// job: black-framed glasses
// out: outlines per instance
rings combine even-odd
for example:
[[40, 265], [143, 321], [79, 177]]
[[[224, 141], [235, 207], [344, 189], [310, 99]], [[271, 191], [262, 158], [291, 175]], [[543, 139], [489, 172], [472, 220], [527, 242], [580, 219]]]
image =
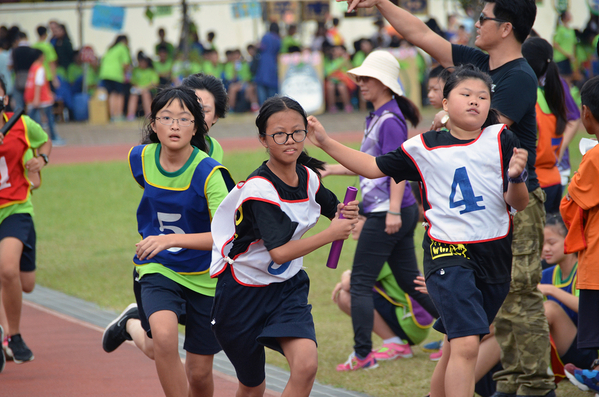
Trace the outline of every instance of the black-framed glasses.
[[180, 119], [169, 117], [171, 116], [165, 116], [161, 117], [156, 117], [156, 121], [157, 120], [162, 124], [167, 126], [171, 126], [175, 121], [177, 121], [180, 127], [186, 127], [191, 125], [195, 121], [188, 118], [178, 118]]
[[304, 141], [307, 135], [307, 130], [297, 130], [291, 133], [279, 132], [272, 134], [265, 134], [271, 136], [276, 144], [282, 145], [286, 144], [290, 136], [295, 142], [300, 143]]
[[481, 25], [487, 20], [495, 21], [498, 22], [505, 23], [509, 22], [509, 21], [502, 19], [490, 17], [485, 16], [481, 11], [481, 13], [479, 17], [479, 24]]

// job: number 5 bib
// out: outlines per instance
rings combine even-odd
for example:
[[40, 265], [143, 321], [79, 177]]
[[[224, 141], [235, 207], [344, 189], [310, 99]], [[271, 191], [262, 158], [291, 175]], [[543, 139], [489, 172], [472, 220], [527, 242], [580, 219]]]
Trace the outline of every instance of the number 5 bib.
[[510, 227], [510, 218], [509, 209], [504, 199], [503, 188], [505, 173], [500, 138], [505, 125], [488, 126], [474, 141], [463, 144], [456, 144], [431, 148], [427, 147], [422, 137], [409, 140], [403, 144], [403, 149], [412, 159], [417, 166], [425, 187], [426, 198], [430, 208], [424, 213], [430, 226], [428, 230], [429, 236], [434, 240], [451, 244], [460, 243], [474, 243], [500, 239], [508, 234]]

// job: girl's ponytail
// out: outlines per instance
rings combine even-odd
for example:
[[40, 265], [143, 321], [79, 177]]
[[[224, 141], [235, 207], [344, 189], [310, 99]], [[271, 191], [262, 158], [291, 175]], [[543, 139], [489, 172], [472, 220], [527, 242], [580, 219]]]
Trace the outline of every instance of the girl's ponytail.
[[417, 126], [421, 119], [421, 114], [418, 108], [411, 100], [404, 96], [394, 95], [396, 102], [404, 117], [407, 120], [411, 123], [413, 127], [417, 127]]
[[500, 124], [500, 118], [501, 114], [498, 110], [491, 108], [490, 107], [487, 118], [484, 123], [481, 129], [484, 129], [489, 126], [496, 124]]
[[320, 171], [325, 171], [325, 162], [309, 156], [306, 150], [303, 150], [297, 160], [298, 163], [303, 165], [309, 168], [318, 174], [319, 178], [321, 176]]

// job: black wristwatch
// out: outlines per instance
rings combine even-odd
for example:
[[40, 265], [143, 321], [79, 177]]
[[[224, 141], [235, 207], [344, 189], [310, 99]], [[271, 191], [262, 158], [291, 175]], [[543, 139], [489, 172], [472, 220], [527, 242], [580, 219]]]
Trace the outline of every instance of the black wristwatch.
[[526, 182], [528, 178], [528, 173], [526, 168], [524, 168], [522, 172], [519, 176], [515, 178], [511, 178], [509, 175], [509, 170], [508, 168], [507, 174], [508, 182], [511, 183], [516, 183], [514, 184]]
[[39, 157], [42, 157], [46, 165], [47, 164], [49, 163], [49, 159], [47, 155], [42, 153], [41, 154], [40, 152]]

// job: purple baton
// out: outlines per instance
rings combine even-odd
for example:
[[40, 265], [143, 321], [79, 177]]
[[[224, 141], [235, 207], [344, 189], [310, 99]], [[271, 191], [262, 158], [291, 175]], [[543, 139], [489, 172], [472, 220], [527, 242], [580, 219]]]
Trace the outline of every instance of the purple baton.
[[[343, 244], [343, 240], [337, 240], [332, 243], [326, 266], [332, 269], [336, 269], [338, 264], [339, 259]], [[357, 188], [350, 186], [346, 189], [346, 194], [344, 200], [344, 204], [346, 205], [355, 199], [357, 195]], [[345, 217], [341, 214], [340, 214], [340, 219]]]

